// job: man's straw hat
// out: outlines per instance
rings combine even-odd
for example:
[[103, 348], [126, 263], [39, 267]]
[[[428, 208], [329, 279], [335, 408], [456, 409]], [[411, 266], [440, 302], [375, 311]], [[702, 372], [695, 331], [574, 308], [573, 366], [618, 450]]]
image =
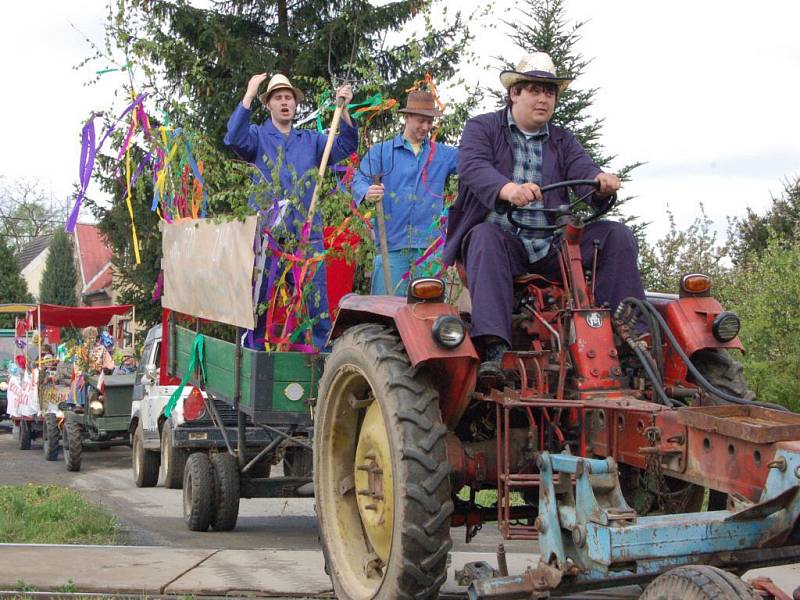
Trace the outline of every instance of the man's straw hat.
[[500, 73], [500, 78], [501, 84], [507, 89], [520, 82], [529, 82], [552, 83], [557, 85], [559, 93], [563, 92], [568, 86], [572, 80], [568, 78], [558, 77], [556, 73], [555, 65], [549, 55], [543, 52], [538, 52], [524, 56], [519, 62], [515, 70], [506, 70]]
[[280, 89], [288, 89], [292, 91], [295, 97], [296, 103], [299, 104], [304, 100], [304, 94], [300, 89], [293, 87], [287, 76], [280, 74], [273, 75], [268, 84], [266, 91], [259, 96], [259, 100], [266, 106], [269, 98], [272, 93]]

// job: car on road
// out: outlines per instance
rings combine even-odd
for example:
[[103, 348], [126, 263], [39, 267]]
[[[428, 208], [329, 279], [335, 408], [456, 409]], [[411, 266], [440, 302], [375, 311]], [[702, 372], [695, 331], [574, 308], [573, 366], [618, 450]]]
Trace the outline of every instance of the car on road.
[[[183, 484], [185, 466], [190, 453], [215, 453], [226, 449], [228, 443], [235, 443], [237, 439], [237, 413], [231, 406], [218, 399], [209, 400], [206, 393], [193, 385], [185, 385], [173, 408], [167, 413], [166, 409], [180, 382], [169, 378], [161, 378], [162, 327], [160, 323], [149, 330], [134, 381], [133, 399], [128, 430], [133, 448], [132, 467], [134, 481], [139, 488], [157, 486], [160, 476], [166, 488], [181, 489]], [[245, 432], [250, 454], [254, 455], [272, 440], [270, 434], [250, 421], [246, 425]], [[269, 464], [261, 466], [262, 470], [269, 470]], [[220, 421], [224, 427], [217, 427], [214, 423]]]

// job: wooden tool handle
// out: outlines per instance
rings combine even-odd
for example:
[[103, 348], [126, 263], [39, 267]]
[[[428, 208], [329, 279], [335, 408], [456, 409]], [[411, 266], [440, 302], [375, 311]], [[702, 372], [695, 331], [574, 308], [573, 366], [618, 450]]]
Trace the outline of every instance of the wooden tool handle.
[[[375, 204], [376, 218], [378, 226], [380, 248], [383, 266], [383, 272], [386, 294], [393, 295], [393, 291], [391, 271], [389, 261], [388, 240], [387, 242], [385, 220], [382, 201], [384, 196], [381, 196], [375, 199]], [[381, 182], [381, 176], [372, 176], [372, 183], [378, 186]]]

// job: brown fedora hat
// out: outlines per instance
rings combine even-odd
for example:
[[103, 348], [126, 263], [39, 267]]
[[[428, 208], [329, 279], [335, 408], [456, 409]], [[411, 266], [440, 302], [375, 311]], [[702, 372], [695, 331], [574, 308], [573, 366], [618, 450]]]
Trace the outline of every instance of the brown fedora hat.
[[397, 111], [401, 113], [412, 114], [417, 114], [430, 117], [438, 117], [442, 116], [442, 112], [437, 109], [434, 96], [430, 92], [420, 91], [410, 92], [407, 98], [406, 107]]

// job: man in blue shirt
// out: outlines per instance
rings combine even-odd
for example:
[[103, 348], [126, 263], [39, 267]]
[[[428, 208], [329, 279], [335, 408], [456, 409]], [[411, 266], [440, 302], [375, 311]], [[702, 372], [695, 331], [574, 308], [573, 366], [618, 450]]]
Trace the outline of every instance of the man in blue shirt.
[[[433, 142], [429, 136], [435, 118], [441, 116], [432, 93], [421, 91], [409, 93], [406, 108], [399, 110], [404, 116], [404, 130], [393, 139], [373, 146], [362, 159], [353, 184], [353, 195], [356, 202], [381, 200], [386, 220], [386, 234], [393, 291], [385, 290], [382, 256], [377, 252], [374, 260], [371, 293], [405, 295], [408, 279], [402, 280], [403, 275], [413, 270], [414, 265], [438, 234], [438, 222], [443, 209], [443, 192], [447, 177], [456, 172], [457, 148]], [[381, 183], [372, 182], [375, 176], [381, 176]], [[376, 243], [381, 243], [376, 228]]]
[[[249, 81], [244, 98], [230, 117], [224, 141], [240, 158], [255, 165], [266, 182], [272, 184], [276, 198], [263, 198], [258, 204], [267, 209], [267, 224], [287, 237], [299, 240], [312, 197], [317, 174], [328, 135], [309, 130], [294, 129], [293, 124], [297, 106], [304, 98], [302, 91], [292, 86], [286, 75], [276, 74], [270, 79], [267, 90], [258, 98], [270, 112], [270, 118], [260, 125], [250, 124], [251, 106], [258, 94], [258, 88], [267, 78], [267, 73], [255, 74]], [[324, 262], [320, 261], [311, 285], [305, 280], [304, 288], [313, 290], [305, 300], [309, 315], [314, 322], [312, 330], [313, 345], [317, 348], [324, 348], [331, 326], [328, 306]], [[330, 155], [330, 165], [346, 158], [358, 148], [357, 130], [345, 108], [340, 123], [340, 135], [336, 136]], [[309, 239], [313, 253], [324, 252], [320, 211], [315, 214]], [[263, 346], [266, 317], [261, 314], [255, 334], [248, 345], [254, 347]], [[343, 99], [345, 107], [352, 99], [351, 85], [344, 85], [337, 90], [336, 97]], [[266, 302], [268, 278], [264, 275], [259, 296], [259, 302]], [[276, 167], [279, 181], [272, 181]], [[280, 332], [271, 332], [272, 339]], [[269, 263], [263, 269], [269, 271]]]

